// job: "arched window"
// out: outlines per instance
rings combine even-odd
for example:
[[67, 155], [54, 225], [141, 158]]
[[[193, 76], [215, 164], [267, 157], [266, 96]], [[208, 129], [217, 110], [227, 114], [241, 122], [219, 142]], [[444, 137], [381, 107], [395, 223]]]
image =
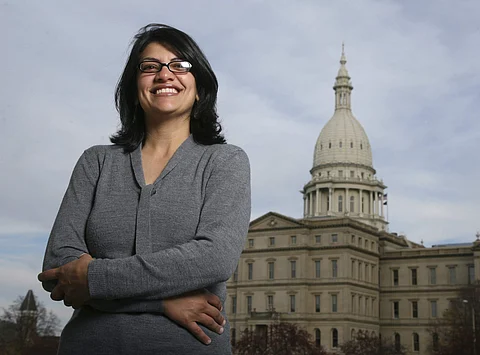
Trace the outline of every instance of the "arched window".
[[342, 148], [342, 141], [340, 141], [339, 144], [339, 148]]
[[354, 196], [350, 196], [350, 212], [354, 212], [355, 201]]
[[343, 197], [341, 194], [338, 198], [338, 212], [343, 212]]
[[350, 147], [353, 148], [353, 142], [350, 142]]
[[333, 328], [332, 331], [332, 348], [338, 348], [338, 330], [335, 328]]
[[420, 351], [419, 336], [417, 333], [413, 333], [413, 350], [416, 351]]
[[395, 333], [394, 340], [395, 349], [396, 351], [400, 351], [401, 343], [400, 335], [397, 333]]
[[331, 148], [331, 144], [332, 145], [330, 141], [329, 143], [329, 148]]
[[236, 330], [237, 329], [233, 328], [231, 330], [231, 345], [234, 346], [235, 346], [236, 342]]
[[321, 345], [321, 332], [317, 327], [315, 330], [315, 341], [316, 347], [320, 347]]
[[437, 333], [434, 333], [432, 337], [432, 347], [434, 351], [438, 351], [439, 347], [439, 338]]

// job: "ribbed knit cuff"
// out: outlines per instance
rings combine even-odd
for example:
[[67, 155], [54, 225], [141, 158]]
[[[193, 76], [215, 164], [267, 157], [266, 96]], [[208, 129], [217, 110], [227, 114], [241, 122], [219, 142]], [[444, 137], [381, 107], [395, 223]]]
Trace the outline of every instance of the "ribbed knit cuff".
[[88, 284], [90, 296], [93, 299], [109, 299], [108, 288], [108, 277], [107, 260], [98, 259], [94, 259], [89, 263], [88, 268]]

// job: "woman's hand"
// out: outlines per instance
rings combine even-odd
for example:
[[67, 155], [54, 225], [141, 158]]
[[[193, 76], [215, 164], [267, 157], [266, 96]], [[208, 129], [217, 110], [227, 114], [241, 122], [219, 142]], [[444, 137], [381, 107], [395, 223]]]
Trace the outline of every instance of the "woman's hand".
[[88, 254], [83, 254], [79, 259], [68, 263], [58, 268], [47, 270], [39, 274], [38, 277], [39, 281], [59, 280], [56, 286], [52, 291], [50, 297], [54, 300], [59, 301], [64, 300], [64, 304], [67, 306], [71, 306], [74, 308], [78, 308], [87, 302], [90, 298], [87, 275], [88, 275], [88, 265], [94, 259]]
[[215, 295], [206, 291], [196, 291], [196, 292], [166, 299], [163, 300], [164, 310], [164, 315], [179, 325], [185, 328], [197, 338], [198, 340], [207, 345], [211, 343], [211, 340], [199, 326], [198, 323], [219, 334], [222, 334], [224, 329], [226, 322], [221, 313], [222, 307], [220, 299]]

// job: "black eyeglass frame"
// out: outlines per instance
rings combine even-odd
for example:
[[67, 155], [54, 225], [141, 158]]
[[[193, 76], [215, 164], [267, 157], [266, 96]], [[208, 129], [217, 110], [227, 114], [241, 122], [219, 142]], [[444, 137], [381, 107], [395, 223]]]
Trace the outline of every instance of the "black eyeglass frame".
[[[185, 60], [175, 60], [171, 61], [168, 63], [162, 63], [162, 62], [150, 59], [146, 59], [148, 60], [144, 60], [139, 63], [138, 68], [142, 73], [151, 74], [155, 74], [159, 72], [163, 69], [164, 65], [171, 72], [175, 74], [185, 74], [191, 71], [192, 67], [192, 65], [189, 61]], [[170, 68], [171, 63], [187, 63], [189, 64], [189, 68], [188, 69], [187, 67], [185, 71], [175, 71]], [[158, 69], [158, 70], [150, 72], [149, 71], [145, 71], [141, 69], [143, 63], [155, 63], [160, 65]]]

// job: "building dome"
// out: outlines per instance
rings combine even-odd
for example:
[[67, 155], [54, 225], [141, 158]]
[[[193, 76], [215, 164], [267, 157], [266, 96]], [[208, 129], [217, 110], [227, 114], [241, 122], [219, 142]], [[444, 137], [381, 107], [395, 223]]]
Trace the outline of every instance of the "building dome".
[[365, 131], [360, 123], [354, 116], [351, 110], [351, 92], [353, 89], [348, 72], [345, 66], [346, 58], [342, 49], [341, 64], [334, 87], [335, 93], [335, 111], [333, 116], [327, 123], [322, 130], [316, 142], [314, 154], [313, 168], [320, 167], [329, 164], [352, 164], [365, 166], [373, 169], [372, 154], [371, 147]]
[[322, 130], [317, 140], [315, 147], [313, 168], [327, 164], [335, 164], [352, 163], [367, 166], [373, 168], [372, 155], [371, 147], [367, 136], [362, 126], [354, 116], [350, 110], [342, 109], [335, 111], [334, 115], [327, 123]]

